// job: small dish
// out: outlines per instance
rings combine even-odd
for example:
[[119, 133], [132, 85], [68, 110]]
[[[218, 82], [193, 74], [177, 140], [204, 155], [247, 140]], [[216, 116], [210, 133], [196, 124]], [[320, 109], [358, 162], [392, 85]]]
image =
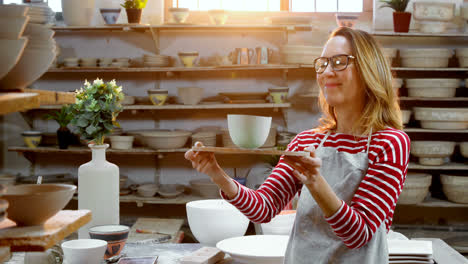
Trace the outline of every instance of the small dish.
[[161, 185], [158, 191], [158, 194], [163, 197], [166, 198], [172, 198], [176, 197], [182, 193], [184, 192], [185, 188], [183, 185], [177, 184], [163, 184], [165, 185]]

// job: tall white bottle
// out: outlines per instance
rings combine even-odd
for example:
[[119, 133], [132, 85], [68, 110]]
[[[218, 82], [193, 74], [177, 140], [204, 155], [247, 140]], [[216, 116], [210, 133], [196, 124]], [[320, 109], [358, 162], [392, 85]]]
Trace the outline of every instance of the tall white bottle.
[[86, 225], [79, 229], [78, 236], [80, 239], [85, 238], [89, 238], [88, 229], [93, 226], [100, 225], [115, 224], [119, 224], [119, 169], [117, 165], [106, 161], [105, 152], [109, 146], [108, 144], [100, 145], [89, 144], [92, 151], [92, 160], [80, 166], [78, 170], [78, 209], [90, 209], [92, 213], [92, 220]]

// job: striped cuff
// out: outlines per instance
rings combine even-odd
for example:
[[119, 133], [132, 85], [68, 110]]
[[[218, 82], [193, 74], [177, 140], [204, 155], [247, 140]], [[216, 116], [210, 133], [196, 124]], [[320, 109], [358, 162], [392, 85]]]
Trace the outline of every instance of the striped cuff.
[[338, 222], [339, 222], [346, 212], [346, 203], [343, 201], [341, 201], [342, 203], [339, 209], [333, 215], [329, 217], [325, 217], [325, 219], [330, 225], [334, 225]]
[[238, 183], [238, 182], [234, 180], [234, 183], [236, 183], [238, 187], [238, 192], [236, 196], [232, 199], [229, 199], [224, 192], [220, 189], [219, 192], [222, 198], [228, 202], [232, 204], [238, 203], [240, 199], [241, 195], [241, 191], [242, 192], [246, 191], [242, 188], [243, 186]]

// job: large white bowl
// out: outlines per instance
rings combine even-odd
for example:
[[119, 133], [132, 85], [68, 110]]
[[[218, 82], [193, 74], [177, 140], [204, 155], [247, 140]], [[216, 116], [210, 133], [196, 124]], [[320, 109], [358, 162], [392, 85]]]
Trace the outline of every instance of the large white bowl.
[[444, 159], [451, 156], [453, 154], [456, 143], [447, 141], [411, 141], [411, 154], [419, 158], [419, 162], [424, 165], [440, 165], [444, 164]]
[[15, 40], [19, 39], [22, 35], [29, 20], [28, 16], [24, 17], [1, 17], [0, 20], [0, 39], [11, 39]]
[[431, 2], [427, 1], [423, 1], [419, 2], [413, 2], [413, 16], [415, 20], [432, 21], [450, 21], [454, 18], [455, 14], [455, 4], [453, 3]]
[[431, 79], [406, 79], [406, 86], [408, 89], [409, 96], [414, 97], [452, 97], [456, 95], [456, 90], [460, 85], [461, 80], [453, 78], [445, 79], [435, 79], [429, 78]]
[[207, 246], [214, 246], [221, 240], [233, 237], [243, 236], [247, 229], [249, 222], [248, 218], [241, 213], [236, 207], [221, 199], [213, 199], [211, 200], [203, 200], [193, 201], [186, 204], [186, 209], [188, 221], [190, 229], [197, 240], [201, 243]]
[[417, 204], [422, 202], [427, 195], [432, 179], [432, 175], [424, 173], [408, 173], [404, 185], [404, 187], [400, 195], [397, 204]]
[[[259, 264], [281, 264], [283, 263], [289, 239], [289, 236], [279, 235], [254, 235], [252, 236], [236, 237], [224, 240], [217, 243], [216, 247], [222, 251], [229, 254], [234, 260], [240, 263]], [[313, 263], [312, 259], [310, 263]]]
[[266, 223], [261, 223], [260, 225], [262, 230], [262, 234], [265, 235], [287, 235], [289, 236], [292, 230], [294, 223], [296, 215], [296, 211], [282, 211], [282, 212], [274, 217], [270, 222]]
[[232, 115], [228, 115], [228, 124], [229, 134], [234, 144], [242, 148], [258, 148], [264, 144], [269, 134], [271, 125], [272, 117], [257, 116], [249, 115], [234, 115], [230, 114]]
[[94, 264], [101, 263], [104, 259], [104, 254], [106, 250], [107, 246], [107, 242], [103, 240], [95, 239], [79, 239], [75, 240], [70, 240], [62, 243], [61, 246], [64, 253], [64, 263], [71, 264], [85, 264], [83, 263]]
[[35, 39], [42, 40], [48, 40], [52, 39], [55, 33], [55, 31], [50, 29], [50, 28], [42, 24], [40, 24], [28, 23], [23, 33], [24, 36], [29, 36]]
[[444, 193], [450, 201], [458, 203], [468, 203], [468, 177], [464, 176], [447, 175], [441, 174], [440, 177], [441, 177], [442, 187]]
[[8, 5], [0, 5], [0, 17], [23, 17], [27, 14], [29, 7], [25, 5], [21, 5], [12, 4]]
[[0, 79], [4, 77], [7, 73], [11, 71], [13, 67], [17, 64], [23, 52], [27, 42], [27, 38], [22, 37], [17, 40], [0, 39], [0, 47], [2, 47], [2, 51], [0, 53], [0, 61], [2, 62], [0, 65]]
[[157, 149], [169, 149], [182, 148], [186, 144], [188, 139], [192, 133], [188, 131], [184, 131], [180, 130], [181, 131], [164, 131], [144, 132], [140, 134], [144, 137], [144, 141], [150, 148]]
[[401, 62], [403, 67], [420, 67], [424, 68], [441, 67], [448, 67], [449, 59], [452, 55], [452, 50], [448, 49], [440, 48], [431, 48], [425, 49], [419, 48], [421, 49], [401, 49], [400, 52]]
[[26, 87], [41, 77], [49, 68], [52, 64], [56, 56], [56, 54], [53, 50], [49, 49], [32, 49], [30, 50], [26, 48], [18, 62], [13, 68], [0, 82], [0, 86], [4, 89], [21, 89]]
[[416, 120], [429, 121], [457, 121], [468, 122], [468, 108], [442, 108], [420, 107], [414, 107], [415, 117]]
[[178, 87], [178, 95], [184, 105], [194, 105], [198, 104], [201, 100], [203, 96], [203, 90], [205, 89], [198, 87]]

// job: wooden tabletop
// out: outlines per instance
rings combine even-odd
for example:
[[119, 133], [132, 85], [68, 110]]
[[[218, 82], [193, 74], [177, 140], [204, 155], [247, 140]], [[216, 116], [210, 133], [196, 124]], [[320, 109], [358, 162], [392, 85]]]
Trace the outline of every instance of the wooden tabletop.
[[54, 216], [44, 223], [44, 225], [36, 226], [17, 227], [15, 223], [9, 219], [0, 222], [0, 247], [10, 247], [10, 252], [23, 251], [45, 251], [90, 221], [91, 221], [91, 210], [62, 210]]

